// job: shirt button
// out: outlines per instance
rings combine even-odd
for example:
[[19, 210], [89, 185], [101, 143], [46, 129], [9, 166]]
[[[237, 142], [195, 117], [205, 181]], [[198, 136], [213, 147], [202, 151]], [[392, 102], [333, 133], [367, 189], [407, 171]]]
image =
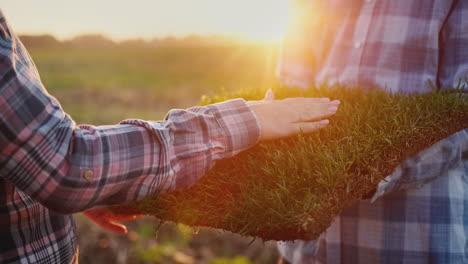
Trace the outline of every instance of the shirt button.
[[94, 178], [94, 172], [91, 170], [86, 170], [84, 173], [83, 177], [88, 181], [92, 181]]
[[354, 47], [356, 48], [360, 48], [361, 46], [361, 42], [357, 41], [354, 43]]

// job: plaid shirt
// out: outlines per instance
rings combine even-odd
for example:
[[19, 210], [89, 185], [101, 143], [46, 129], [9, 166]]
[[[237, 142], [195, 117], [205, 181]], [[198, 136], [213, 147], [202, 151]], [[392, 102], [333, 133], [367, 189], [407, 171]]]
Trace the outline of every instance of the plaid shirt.
[[[468, 74], [468, 0], [302, 0], [296, 2], [298, 13], [286, 40], [278, 70], [280, 77], [286, 84], [307, 87], [311, 84], [332, 83], [347, 83], [372, 87], [379, 86], [390, 92], [407, 93], [419, 93], [431, 91], [428, 79], [440, 87], [455, 87], [460, 80], [464, 81]], [[373, 199], [360, 201], [335, 218], [331, 226], [315, 241], [278, 242], [279, 249], [284, 258], [293, 263], [468, 263], [468, 129], [463, 129], [404, 162], [379, 185]]]
[[203, 107], [197, 107], [187, 110], [171, 110], [164, 121], [156, 122], [137, 120], [127, 120], [114, 126], [76, 126], [74, 122], [62, 109], [56, 99], [49, 95], [41, 83], [38, 73], [30, 57], [18, 38], [13, 33], [0, 10], [0, 263], [65, 263], [76, 262], [77, 247], [73, 220], [71, 214], [98, 206], [105, 206], [140, 199], [156, 191], [182, 188], [192, 184], [220, 159], [232, 156], [256, 143], [259, 137], [259, 127], [255, 116], [244, 100], [239, 99]]

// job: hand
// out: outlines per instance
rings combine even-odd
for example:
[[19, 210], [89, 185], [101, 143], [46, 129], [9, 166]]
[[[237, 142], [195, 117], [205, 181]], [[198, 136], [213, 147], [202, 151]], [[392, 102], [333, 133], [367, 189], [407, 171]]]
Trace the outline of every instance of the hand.
[[270, 89], [266, 94], [264, 99], [260, 101], [248, 101], [249, 105], [256, 115], [259, 121], [261, 133], [260, 140], [270, 140], [290, 136], [301, 133], [309, 133], [325, 127], [330, 122], [326, 118], [336, 113], [340, 102], [339, 100], [331, 101], [327, 98], [289, 98], [282, 100], [274, 100], [274, 94]]
[[83, 212], [84, 216], [85, 215], [97, 224], [103, 228], [110, 231], [123, 234], [127, 234], [127, 229], [125, 225], [119, 224], [115, 222], [123, 222], [133, 220], [144, 215], [136, 214], [129, 214], [117, 213], [107, 208], [97, 208], [99, 209], [94, 209]]

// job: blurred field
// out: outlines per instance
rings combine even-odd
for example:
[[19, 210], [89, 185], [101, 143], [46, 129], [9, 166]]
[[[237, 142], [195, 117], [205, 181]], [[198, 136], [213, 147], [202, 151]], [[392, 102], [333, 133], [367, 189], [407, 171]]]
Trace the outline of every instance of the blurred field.
[[[98, 36], [84, 37], [66, 42], [59, 42], [47, 36], [39, 37], [23, 36], [22, 40], [34, 59], [44, 84], [48, 91], [59, 100], [63, 108], [79, 124], [85, 123], [94, 125], [113, 124], [125, 119], [132, 118], [160, 120], [170, 108], [185, 108], [197, 105], [202, 95], [216, 94], [222, 90], [258, 88], [267, 87], [275, 83], [274, 73], [278, 47], [237, 42], [231, 43], [212, 38], [190, 38], [186, 39], [145, 42], [136, 40], [118, 44]], [[233, 263], [237, 264], [258, 263], [275, 263], [277, 256], [274, 244], [257, 241], [251, 243], [251, 239], [212, 230], [193, 230], [187, 227], [164, 224], [156, 233], [154, 219], [147, 218], [131, 222], [128, 236], [112, 234], [101, 229], [81, 215], [77, 215], [80, 249], [80, 263]]]
[[193, 43], [183, 40], [160, 43], [148, 43], [134, 42], [117, 44], [88, 41], [84, 43], [78, 41], [66, 43], [37, 44], [28, 37], [24, 42], [36, 63], [44, 83], [49, 92], [60, 100], [65, 110], [79, 123], [105, 124], [117, 122], [125, 118], [160, 119], [171, 107], [183, 108], [196, 105], [203, 94], [215, 93], [221, 89], [233, 89], [269, 86], [275, 81], [274, 75], [277, 47], [237, 43], [233, 44], [221, 43]]

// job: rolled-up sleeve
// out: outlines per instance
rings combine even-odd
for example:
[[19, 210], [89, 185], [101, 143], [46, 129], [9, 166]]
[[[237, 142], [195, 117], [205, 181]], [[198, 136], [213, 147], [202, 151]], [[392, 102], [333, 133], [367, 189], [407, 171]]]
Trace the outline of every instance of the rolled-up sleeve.
[[191, 185], [213, 166], [215, 161], [229, 157], [255, 144], [259, 138], [259, 127], [255, 115], [243, 99], [239, 99], [217, 104], [185, 110], [171, 110], [165, 120], [157, 122], [138, 120], [127, 120], [112, 126], [78, 126], [62, 109], [57, 100], [47, 93], [27, 52], [17, 38], [12, 36], [4, 21], [0, 21], [2, 26], [0, 39], [0, 177], [12, 182], [19, 189], [48, 208], [64, 214], [82, 211], [98, 205], [109, 205], [141, 199], [154, 192], [174, 190]]

